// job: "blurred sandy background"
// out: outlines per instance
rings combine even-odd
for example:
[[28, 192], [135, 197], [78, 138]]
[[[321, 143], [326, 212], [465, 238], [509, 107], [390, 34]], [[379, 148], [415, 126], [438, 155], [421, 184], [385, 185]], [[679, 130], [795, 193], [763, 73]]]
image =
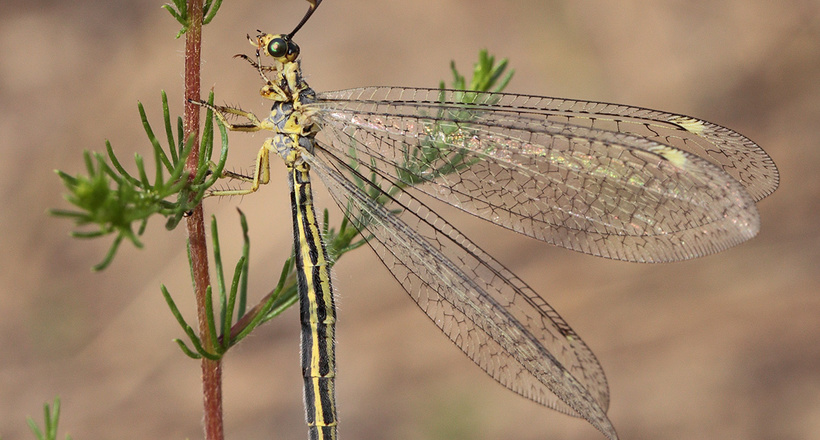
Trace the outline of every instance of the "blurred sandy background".
[[[565, 317], [595, 351], [609, 376], [612, 399], [610, 416], [623, 439], [820, 439], [820, 176], [820, 3], [816, 1], [478, 1], [474, 0], [362, 1], [327, 0], [298, 36], [309, 81], [317, 91], [369, 85], [435, 86], [449, 75], [450, 58], [467, 72], [481, 47], [508, 58], [517, 72], [509, 91], [618, 102], [694, 115], [739, 130], [766, 148], [781, 169], [781, 189], [759, 205], [764, 225], [758, 238], [721, 254], [680, 264], [642, 265], [609, 261], [554, 248], [456, 216], [467, 233], [539, 291]], [[199, 364], [183, 356], [170, 339], [182, 335], [159, 293], [160, 282], [170, 287], [188, 318], [193, 318], [182, 228], [167, 235], [160, 220], [150, 224], [143, 251], [125, 244], [110, 270], [95, 274], [88, 269], [102, 257], [110, 241], [79, 242], [69, 238], [70, 223], [46, 216], [46, 208], [66, 206], [55, 168], [78, 173], [83, 149], [102, 151], [107, 137], [123, 159], [148, 151], [136, 109], [137, 100], [144, 102], [152, 122], [160, 124], [159, 90], [167, 89], [175, 115], [181, 112], [182, 41], [172, 38], [179, 28], [157, 1], [0, 2], [0, 406], [0, 436], [7, 440], [29, 438], [24, 417], [41, 418], [41, 404], [59, 394], [63, 400], [62, 431], [77, 440], [130, 438], [201, 439]], [[341, 435], [347, 439], [602, 439], [586, 422], [545, 409], [501, 388], [438, 333], [367, 249], [345, 257], [336, 267], [335, 284], [339, 292], [338, 381]], [[305, 438], [299, 369], [297, 313], [294, 308], [228, 354], [225, 369], [225, 411], [228, 439]], [[250, 50], [245, 33], [290, 31], [307, 7], [303, 0], [229, 2], [205, 32], [203, 94], [213, 85], [219, 99], [265, 115], [270, 104], [257, 95], [259, 84], [254, 71], [230, 56]], [[283, 175], [258, 194], [239, 201], [207, 201], [207, 212], [218, 212], [229, 258], [235, 259], [239, 230], [234, 208], [237, 203], [248, 215], [253, 236], [252, 291], [259, 295], [274, 283], [290, 247], [290, 217]], [[249, 167], [264, 136], [231, 135], [231, 166]], [[331, 207], [329, 198], [320, 193], [319, 203]]]

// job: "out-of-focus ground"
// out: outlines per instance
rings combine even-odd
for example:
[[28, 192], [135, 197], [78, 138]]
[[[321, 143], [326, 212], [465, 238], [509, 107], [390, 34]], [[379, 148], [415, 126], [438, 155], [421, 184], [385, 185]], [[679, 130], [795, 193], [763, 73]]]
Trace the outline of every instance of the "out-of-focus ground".
[[[820, 4], [815, 1], [496, 1], [457, 0], [355, 1], [327, 0], [298, 37], [309, 82], [317, 91], [369, 85], [435, 86], [449, 75], [450, 58], [467, 72], [481, 47], [508, 58], [517, 72], [509, 91], [626, 103], [694, 115], [741, 131], [764, 147], [778, 163], [782, 177], [779, 191], [759, 204], [763, 225], [759, 237], [721, 254], [678, 264], [642, 265], [609, 261], [554, 248], [455, 215], [467, 233], [539, 291], [585, 339], [606, 369], [611, 389], [611, 418], [623, 439], [815, 439], [820, 437], [820, 144]], [[162, 282], [173, 292], [186, 316], [193, 319], [183, 228], [168, 235], [159, 220], [150, 224], [142, 251], [125, 244], [110, 269], [94, 274], [88, 268], [103, 257], [109, 241], [78, 242], [67, 237], [71, 224], [45, 215], [46, 208], [64, 207], [62, 186], [51, 170], [82, 171], [82, 149], [103, 150], [106, 137], [124, 159], [137, 151], [149, 156], [135, 104], [142, 100], [154, 124], [161, 124], [160, 89], [168, 90], [173, 113], [181, 113], [182, 40], [172, 39], [178, 28], [157, 1], [0, 2], [0, 370], [0, 435], [5, 439], [28, 439], [25, 416], [41, 417], [41, 404], [59, 394], [63, 402], [62, 430], [78, 440], [124, 438], [201, 439], [199, 364], [183, 356], [171, 339], [182, 335], [158, 291]], [[421, 314], [368, 249], [346, 256], [336, 267], [335, 284], [339, 291], [338, 394], [343, 439], [602, 439], [585, 421], [555, 413], [505, 390], [472, 364]], [[232, 351], [225, 362], [225, 406], [228, 439], [304, 438], [296, 310], [291, 310]], [[308, 5], [301, 0], [226, 2], [218, 18], [205, 31], [203, 93], [214, 86], [219, 99], [265, 115], [270, 104], [257, 95], [259, 84], [255, 71], [231, 55], [250, 52], [245, 33], [290, 31]], [[247, 212], [252, 234], [252, 292], [258, 296], [273, 284], [290, 247], [290, 222], [284, 175], [275, 174], [273, 183], [256, 195], [239, 200], [207, 200], [207, 211], [219, 214], [227, 256], [235, 258], [239, 236], [234, 206]], [[243, 169], [250, 165], [264, 135], [231, 135], [231, 165]], [[332, 206], [323, 191], [318, 203]]]

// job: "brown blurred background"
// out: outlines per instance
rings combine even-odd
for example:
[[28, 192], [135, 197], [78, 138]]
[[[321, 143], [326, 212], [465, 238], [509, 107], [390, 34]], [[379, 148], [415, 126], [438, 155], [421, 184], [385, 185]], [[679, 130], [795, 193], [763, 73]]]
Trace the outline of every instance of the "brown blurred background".
[[[644, 265], [608, 261], [548, 246], [457, 216], [467, 233], [541, 293], [587, 341], [608, 373], [612, 398], [610, 416], [623, 439], [820, 439], [820, 221], [820, 3], [816, 1], [524, 1], [478, 0], [358, 1], [327, 0], [298, 37], [309, 82], [317, 91], [369, 85], [435, 86], [448, 77], [451, 58], [467, 73], [480, 48], [510, 59], [517, 72], [509, 91], [618, 102], [693, 115], [739, 130], [766, 148], [781, 169], [781, 189], [760, 204], [763, 226], [758, 238], [721, 254], [678, 264]], [[110, 269], [92, 274], [88, 268], [101, 259], [110, 241], [78, 242], [67, 237], [71, 224], [45, 215], [46, 208], [64, 207], [61, 183], [51, 170], [82, 171], [82, 149], [102, 151], [107, 137], [122, 158], [149, 153], [135, 107], [139, 99], [160, 129], [160, 89], [167, 89], [175, 115], [181, 112], [182, 41], [172, 38], [179, 28], [157, 1], [4, 1], [0, 5], [0, 422], [2, 439], [34, 438], [26, 431], [25, 416], [41, 417], [41, 404], [59, 394], [63, 401], [62, 431], [78, 440], [125, 438], [201, 439], [199, 364], [183, 356], [170, 340], [182, 334], [159, 294], [160, 282], [168, 286], [188, 318], [194, 318], [182, 228], [168, 235], [159, 220], [150, 224], [142, 251], [125, 244]], [[344, 439], [602, 439], [586, 422], [547, 410], [498, 386], [441, 336], [366, 248], [340, 260], [335, 276], [340, 313], [338, 398]], [[296, 310], [290, 310], [230, 353], [225, 363], [225, 408], [228, 439], [304, 438]], [[203, 93], [214, 86], [218, 99], [264, 115], [270, 104], [258, 96], [257, 74], [231, 55], [250, 52], [245, 33], [290, 31], [308, 5], [300, 0], [229, 2], [205, 32]], [[206, 209], [219, 215], [226, 257], [235, 258], [239, 240], [236, 204], [248, 214], [252, 236], [252, 292], [258, 296], [273, 284], [290, 249], [290, 220], [284, 175], [257, 194], [240, 200], [207, 200]], [[264, 135], [231, 135], [231, 166], [249, 167]], [[318, 203], [332, 206], [323, 191]]]

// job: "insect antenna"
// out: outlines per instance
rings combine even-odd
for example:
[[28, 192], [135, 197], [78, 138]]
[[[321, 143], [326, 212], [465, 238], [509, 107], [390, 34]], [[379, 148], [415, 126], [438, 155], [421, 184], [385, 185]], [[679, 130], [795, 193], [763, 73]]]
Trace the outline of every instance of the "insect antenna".
[[309, 9], [303, 18], [300, 22], [288, 36], [289, 39], [293, 37], [298, 30], [304, 25], [316, 9], [318, 7], [322, 0], [307, 0], [310, 4]]

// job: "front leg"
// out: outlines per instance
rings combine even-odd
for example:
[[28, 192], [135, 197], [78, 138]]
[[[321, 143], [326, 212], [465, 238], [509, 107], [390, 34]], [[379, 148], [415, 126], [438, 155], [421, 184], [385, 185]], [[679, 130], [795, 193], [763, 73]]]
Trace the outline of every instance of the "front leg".
[[250, 57], [244, 54], [238, 54], [233, 57], [236, 58], [240, 58], [245, 60], [253, 66], [258, 71], [260, 75], [265, 81], [267, 83], [271, 82], [269, 78], [265, 74], [265, 72], [277, 72], [277, 69], [273, 66], [266, 66], [262, 64], [260, 58], [259, 52], [257, 49], [256, 55], [257, 61], [253, 61]]

